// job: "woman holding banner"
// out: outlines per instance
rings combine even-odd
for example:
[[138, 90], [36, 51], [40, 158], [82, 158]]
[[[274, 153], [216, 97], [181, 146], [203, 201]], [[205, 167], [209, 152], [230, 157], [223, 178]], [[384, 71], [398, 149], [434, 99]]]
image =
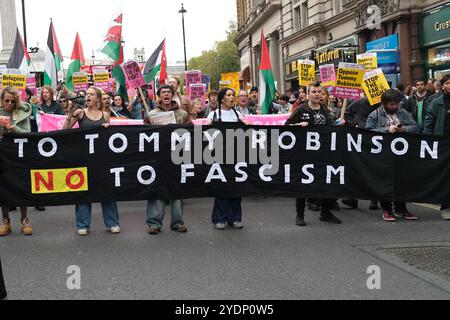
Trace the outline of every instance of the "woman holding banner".
[[[216, 198], [212, 214], [212, 221], [216, 229], [220, 230], [224, 230], [227, 225], [236, 229], [243, 229], [242, 220], [242, 215], [241, 198]], [[234, 109], [235, 91], [229, 88], [224, 88], [219, 91], [218, 96], [218, 101], [219, 105], [218, 110], [211, 112], [208, 117], [210, 124], [217, 122], [243, 122], [241, 114]]]
[[[29, 104], [21, 102], [19, 93], [14, 87], [6, 87], [1, 91], [0, 98], [1, 102], [0, 115], [3, 119], [7, 119], [6, 124], [2, 125], [9, 133], [25, 133], [30, 132], [30, 122], [29, 117], [31, 113], [31, 107]], [[8, 236], [12, 231], [9, 213], [10, 209], [9, 207], [2, 207], [3, 222], [0, 226], [0, 236]], [[20, 207], [21, 215], [22, 233], [27, 236], [32, 234], [32, 229], [27, 216], [27, 207]]]
[[[85, 109], [70, 110], [69, 114], [67, 117], [63, 129], [73, 128], [76, 123], [78, 123], [80, 129], [98, 127], [109, 127], [110, 119], [110, 115], [107, 113], [101, 110], [101, 103], [103, 94], [101, 90], [92, 87], [87, 90], [86, 100], [87, 108]], [[119, 218], [118, 210], [116, 202], [112, 201], [101, 202], [104, 222], [107, 230], [114, 234], [120, 233]], [[76, 223], [78, 231], [76, 232], [81, 236], [86, 236], [89, 231], [91, 221], [92, 211], [91, 203], [76, 204]]]

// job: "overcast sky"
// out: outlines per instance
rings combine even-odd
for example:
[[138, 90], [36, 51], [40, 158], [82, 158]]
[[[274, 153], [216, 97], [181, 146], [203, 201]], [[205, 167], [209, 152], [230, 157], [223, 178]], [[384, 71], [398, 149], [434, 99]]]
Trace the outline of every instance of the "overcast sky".
[[[132, 59], [134, 48], [145, 48], [147, 59], [156, 48], [165, 36], [167, 40], [167, 57], [170, 64], [184, 60], [183, 42], [181, 16], [178, 12], [183, 1], [186, 10], [185, 19], [187, 52], [188, 58], [200, 55], [202, 51], [211, 49], [216, 41], [224, 40], [230, 21], [236, 21], [236, 0], [125, 0], [123, 4], [123, 35], [125, 42], [125, 60]], [[115, 8], [120, 7], [122, 0], [25, 0], [27, 25], [28, 47], [35, 46], [38, 42], [40, 48], [45, 49], [48, 33], [50, 18], [52, 18], [59, 43], [64, 56], [71, 57], [76, 32], [79, 32], [84, 49], [85, 58], [90, 58], [93, 50], [97, 50], [102, 42]], [[22, 32], [22, 25], [21, 0], [16, 0], [17, 22]], [[64, 59], [67, 68], [70, 59]], [[102, 54], [95, 53], [97, 58]]]

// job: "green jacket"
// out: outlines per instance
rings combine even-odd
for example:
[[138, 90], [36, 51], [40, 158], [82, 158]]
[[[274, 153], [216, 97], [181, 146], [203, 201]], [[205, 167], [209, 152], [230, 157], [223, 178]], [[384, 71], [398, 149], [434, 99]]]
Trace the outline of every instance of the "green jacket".
[[444, 104], [444, 95], [441, 95], [433, 101], [429, 107], [428, 107], [425, 119], [424, 126], [424, 134], [444, 135], [444, 130], [446, 114], [446, 110]]
[[22, 103], [19, 107], [16, 114], [16, 119], [14, 119], [13, 112], [7, 112], [2, 108], [0, 108], [0, 115], [3, 116], [9, 116], [10, 118], [11, 126], [14, 125], [16, 126], [14, 131], [12, 132], [17, 133], [27, 133], [31, 131], [30, 128], [30, 124], [29, 117], [32, 111], [30, 104], [26, 103]]

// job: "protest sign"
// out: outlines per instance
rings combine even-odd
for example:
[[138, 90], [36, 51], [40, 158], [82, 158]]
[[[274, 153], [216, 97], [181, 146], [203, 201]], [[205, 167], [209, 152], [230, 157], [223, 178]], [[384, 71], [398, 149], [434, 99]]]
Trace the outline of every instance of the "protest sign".
[[220, 81], [219, 84], [219, 90], [226, 88], [230, 88], [231, 86], [231, 81], [229, 80], [225, 80], [227, 81]]
[[82, 90], [87, 90], [89, 86], [87, 74], [84, 72], [74, 72], [72, 77], [73, 81], [74, 88], [74, 92], [77, 93]]
[[206, 92], [207, 94], [206, 84], [202, 84], [204, 83], [200, 84], [190, 84], [190, 91], [189, 89], [190, 94], [189, 98], [191, 101], [197, 98], [201, 99], [202, 100], [202, 104], [204, 105], [206, 100]]
[[126, 84], [128, 89], [136, 89], [146, 85], [146, 83], [140, 67], [139, 64], [134, 61], [130, 61], [130, 62], [125, 63], [122, 68], [123, 68], [126, 79]]
[[198, 84], [202, 83], [202, 75], [201, 71], [196, 70], [193, 70], [185, 72], [185, 83], [184, 83], [186, 90], [187, 95], [189, 96], [190, 92], [189, 93], [190, 88], [190, 84]]
[[27, 73], [21, 70], [15, 69], [5, 69], [1, 71], [1, 77], [2, 79], [1, 84], [1, 88], [9, 87], [7, 86], [13, 87], [19, 91], [22, 101], [25, 101], [26, 97], [26, 92], [25, 92], [28, 74], [27, 76]]
[[[0, 153], [9, 169], [2, 177], [0, 188], [0, 203], [4, 206], [54, 206], [109, 201], [137, 201], [158, 198], [163, 200], [214, 197], [263, 197], [332, 198], [382, 199], [388, 201], [430, 203], [446, 203], [450, 197], [450, 188], [443, 188], [450, 180], [450, 170], [444, 170], [450, 161], [450, 139], [443, 137], [380, 133], [350, 127], [322, 126], [303, 128], [296, 126], [268, 127], [233, 124], [219, 124], [202, 128], [191, 126], [133, 126], [69, 130], [53, 133], [27, 134], [25, 140], [23, 135], [5, 135], [0, 146]], [[215, 138], [209, 143], [205, 141], [206, 133]]]
[[363, 79], [365, 72], [364, 66], [356, 64], [350, 63], [340, 63], [336, 79], [335, 96], [344, 99], [348, 99], [359, 100], [361, 93], [363, 93], [362, 85]]
[[37, 95], [37, 87], [36, 78], [34, 74], [28, 76], [26, 82], [26, 87], [30, 89], [33, 93], [33, 96], [36, 97]]
[[228, 87], [234, 90], [236, 95], [238, 94], [240, 89], [239, 78], [239, 72], [230, 72], [228, 73], [222, 73], [221, 76], [221, 81], [229, 81], [229, 83]]
[[369, 71], [377, 69], [378, 67], [377, 53], [373, 52], [374, 53], [366, 53], [358, 55], [357, 56], [357, 64], [363, 65], [364, 66], [366, 71]]
[[308, 86], [314, 82], [315, 78], [315, 62], [311, 60], [298, 60], [299, 80], [300, 87], [301, 86]]
[[206, 84], [207, 92], [209, 92], [210, 91], [210, 87], [211, 79], [210, 75], [208, 75], [202, 74], [202, 83], [205, 84]]
[[372, 106], [381, 102], [381, 97], [385, 91], [389, 90], [390, 88], [384, 74], [381, 69], [377, 69], [366, 73], [363, 80], [363, 88], [371, 106]]
[[111, 87], [109, 73], [106, 69], [102, 70], [95, 70], [94, 73], [94, 86], [98, 88], [103, 90], [106, 94], [111, 92]]
[[327, 88], [327, 89], [330, 94], [334, 94], [334, 89], [336, 85], [336, 73], [334, 64], [328, 64], [326, 65], [322, 65], [319, 67], [321, 80], [323, 86]]
[[175, 113], [172, 111], [168, 112], [155, 112], [150, 114], [149, 118], [152, 125], [160, 125], [162, 126], [172, 124], [176, 124], [176, 120]]

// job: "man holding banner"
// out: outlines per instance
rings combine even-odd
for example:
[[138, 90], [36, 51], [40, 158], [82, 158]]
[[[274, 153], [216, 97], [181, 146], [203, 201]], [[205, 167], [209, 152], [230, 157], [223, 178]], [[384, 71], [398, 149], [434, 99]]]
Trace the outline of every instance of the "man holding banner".
[[[150, 114], [144, 120], [145, 123], [150, 124], [155, 124], [152, 119], [162, 114], [168, 114], [167, 119], [175, 119], [174, 123], [179, 124], [190, 124], [191, 122], [189, 115], [183, 110], [181, 110], [179, 105], [173, 99], [175, 92], [172, 86], [168, 85], [163, 85], [158, 90], [157, 94], [160, 99], [156, 109], [150, 112]], [[164, 217], [166, 202], [163, 200], [153, 199], [155, 200], [148, 200], [147, 209], [147, 223], [149, 227], [148, 233], [152, 235], [156, 235], [160, 233]], [[187, 233], [187, 228], [184, 223], [183, 218], [183, 203], [181, 199], [177, 199], [175, 200], [171, 200], [171, 229], [178, 232], [183, 233]], [[167, 124], [171, 124], [167, 120]]]
[[[298, 107], [287, 121], [285, 125], [298, 125], [302, 127], [307, 127], [311, 125], [331, 125], [330, 115], [326, 107], [320, 104], [322, 88], [321, 83], [316, 81], [312, 83], [308, 90], [310, 100], [302, 104]], [[320, 220], [326, 222], [339, 224], [343, 222], [331, 212], [331, 209], [335, 200], [327, 199], [321, 199], [321, 209]], [[300, 226], [307, 226], [304, 219], [305, 215], [305, 199], [297, 198], [296, 201], [296, 208], [297, 212], [296, 223]]]
[[[408, 112], [399, 107], [402, 100], [400, 92], [396, 90], [391, 89], [382, 94], [381, 101], [382, 106], [370, 114], [368, 118], [366, 128], [370, 130], [378, 132], [395, 134], [396, 133], [417, 133], [418, 127], [416, 123]], [[402, 217], [406, 220], [417, 220], [418, 218], [407, 210], [406, 203], [404, 202], [395, 202], [395, 216], [393, 213], [392, 202], [381, 201], [381, 206], [383, 210], [383, 220], [390, 222], [394, 222], [398, 219], [395, 217]]]

